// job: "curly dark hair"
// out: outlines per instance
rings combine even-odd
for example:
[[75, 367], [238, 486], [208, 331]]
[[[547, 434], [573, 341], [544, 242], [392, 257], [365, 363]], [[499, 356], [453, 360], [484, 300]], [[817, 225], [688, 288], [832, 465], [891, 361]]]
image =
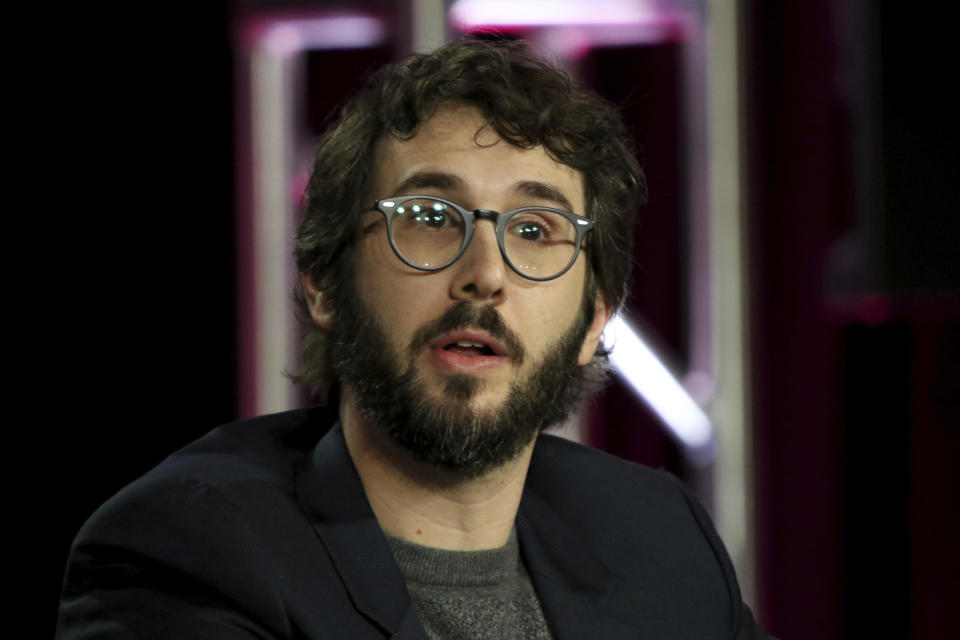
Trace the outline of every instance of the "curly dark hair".
[[[583, 173], [587, 216], [596, 223], [585, 244], [589, 291], [599, 291], [613, 310], [622, 305], [630, 269], [635, 213], [646, 197], [646, 183], [636, 158], [633, 142], [615, 108], [588, 89], [575, 85], [564, 71], [528, 53], [526, 43], [468, 37], [444, 45], [431, 53], [414, 55], [398, 63], [386, 65], [370, 76], [358, 93], [345, 103], [338, 118], [319, 139], [314, 168], [305, 193], [303, 214], [297, 231], [294, 253], [300, 273], [308, 273], [336, 310], [343, 286], [353, 275], [353, 242], [361, 212], [372, 204], [368, 196], [374, 169], [376, 143], [387, 134], [406, 141], [444, 104], [475, 106], [503, 140], [526, 150], [540, 145], [555, 160]], [[303, 369], [293, 378], [323, 395], [331, 382], [327, 356], [327, 332], [311, 323], [302, 286], [294, 293], [306, 330], [302, 347]], [[602, 348], [594, 360], [607, 358]]]

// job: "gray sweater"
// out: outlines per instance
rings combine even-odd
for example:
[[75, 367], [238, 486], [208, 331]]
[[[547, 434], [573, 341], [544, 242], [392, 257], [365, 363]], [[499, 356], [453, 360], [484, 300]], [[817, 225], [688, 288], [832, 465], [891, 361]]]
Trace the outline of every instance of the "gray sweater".
[[514, 639], [550, 640], [550, 633], [528, 573], [521, 559], [515, 529], [505, 546], [497, 549], [478, 551], [450, 551], [421, 546], [387, 534], [387, 538], [423, 626], [432, 640], [501, 640]]

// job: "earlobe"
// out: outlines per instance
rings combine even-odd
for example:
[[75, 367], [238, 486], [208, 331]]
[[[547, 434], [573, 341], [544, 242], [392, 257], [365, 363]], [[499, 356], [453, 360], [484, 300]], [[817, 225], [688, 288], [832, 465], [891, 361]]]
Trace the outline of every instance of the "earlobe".
[[598, 292], [596, 296], [593, 316], [588, 327], [578, 358], [578, 364], [582, 366], [588, 364], [592, 359], [598, 346], [603, 333], [604, 328], [612, 316], [613, 310], [609, 305], [602, 295]]
[[303, 272], [301, 276], [304, 293], [311, 317], [316, 325], [322, 329], [329, 330], [333, 329], [334, 318], [333, 307], [327, 295], [322, 291], [318, 290], [314, 282], [313, 276], [308, 272]]

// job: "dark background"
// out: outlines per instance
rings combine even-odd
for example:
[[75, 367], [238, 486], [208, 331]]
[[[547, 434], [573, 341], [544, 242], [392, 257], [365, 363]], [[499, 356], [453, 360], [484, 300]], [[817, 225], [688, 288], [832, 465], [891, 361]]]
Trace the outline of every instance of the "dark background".
[[[960, 634], [953, 609], [960, 595], [959, 477], [952, 465], [960, 446], [960, 279], [957, 272], [958, 162], [957, 102], [948, 21], [891, 2], [746, 1], [744, 15], [744, 112], [751, 272], [752, 414], [755, 432], [759, 614], [768, 630], [783, 639], [864, 637], [933, 638]], [[35, 451], [53, 451], [32, 466], [41, 491], [36, 519], [41, 524], [40, 620], [52, 620], [70, 540], [95, 506], [181, 445], [235, 416], [236, 398], [234, 355], [234, 62], [230, 24], [242, 6], [223, 0], [184, 8], [171, 5], [80, 12], [66, 17], [65, 38], [36, 81], [44, 105], [40, 125], [48, 151], [36, 163], [41, 183], [37, 237], [58, 240], [38, 243], [44, 278], [37, 323], [40, 345], [31, 370], [48, 383], [33, 408]]]

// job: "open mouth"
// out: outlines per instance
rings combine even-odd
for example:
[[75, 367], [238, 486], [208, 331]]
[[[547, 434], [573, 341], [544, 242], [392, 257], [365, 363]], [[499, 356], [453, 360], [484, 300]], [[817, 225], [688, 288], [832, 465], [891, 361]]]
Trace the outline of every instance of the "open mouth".
[[484, 343], [463, 341], [455, 341], [443, 347], [444, 351], [456, 353], [466, 356], [495, 356], [496, 354], [492, 348]]
[[456, 361], [463, 362], [468, 359], [474, 359], [476, 364], [483, 362], [490, 364], [512, 359], [512, 351], [496, 338], [483, 331], [467, 329], [450, 332], [438, 336], [427, 346], [437, 354], [447, 354]]
[[484, 331], [467, 329], [447, 333], [437, 337], [428, 346], [429, 358], [440, 371], [451, 373], [459, 373], [478, 374], [495, 371], [509, 363], [520, 364], [513, 357], [513, 352], [498, 339]]

